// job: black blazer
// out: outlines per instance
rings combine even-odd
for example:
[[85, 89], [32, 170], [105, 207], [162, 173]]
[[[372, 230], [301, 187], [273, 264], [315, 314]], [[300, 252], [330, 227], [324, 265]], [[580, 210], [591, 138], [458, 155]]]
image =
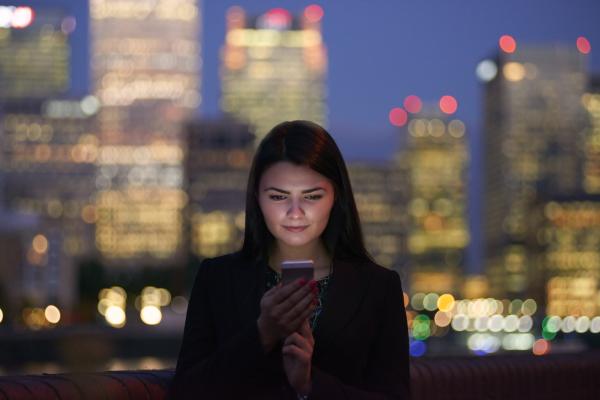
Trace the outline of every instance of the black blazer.
[[[260, 301], [265, 290], [266, 262], [250, 262], [238, 252], [211, 259], [205, 259], [200, 265], [192, 291], [187, 314], [183, 340], [171, 390], [171, 398], [224, 399], [228, 398], [295, 399], [296, 395], [289, 385], [282, 365], [281, 344], [266, 355], [260, 341], [256, 320], [260, 313]], [[314, 332], [315, 343], [312, 362], [312, 390], [309, 399], [408, 399], [409, 389], [408, 332], [400, 279], [397, 273], [370, 262], [352, 263], [335, 259], [325, 304]]]

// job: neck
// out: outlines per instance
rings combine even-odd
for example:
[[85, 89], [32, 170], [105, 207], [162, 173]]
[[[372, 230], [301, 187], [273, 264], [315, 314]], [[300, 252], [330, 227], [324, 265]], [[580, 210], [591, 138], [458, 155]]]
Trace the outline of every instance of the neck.
[[305, 260], [309, 259], [314, 261], [315, 269], [328, 268], [331, 262], [331, 258], [322, 242], [320, 240], [315, 243], [300, 247], [292, 247], [276, 242], [273, 247], [270, 253], [269, 262], [270, 266], [276, 271], [280, 271], [281, 266], [281, 262], [289, 260]]

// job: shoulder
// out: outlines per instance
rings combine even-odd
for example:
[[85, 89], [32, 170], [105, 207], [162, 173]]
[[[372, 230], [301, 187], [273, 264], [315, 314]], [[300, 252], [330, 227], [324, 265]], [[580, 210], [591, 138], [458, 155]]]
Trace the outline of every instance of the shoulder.
[[364, 261], [354, 262], [357, 268], [359, 268], [363, 274], [366, 274], [375, 279], [391, 279], [399, 274], [395, 271], [380, 265], [374, 261], [370, 260], [366, 260]]
[[370, 283], [371, 288], [377, 288], [377, 290], [382, 292], [402, 290], [402, 286], [399, 273], [393, 269], [387, 268], [371, 260], [366, 260], [364, 261], [356, 262], [355, 265], [360, 271], [365, 281]]
[[238, 265], [242, 262], [247, 262], [240, 251], [230, 253], [214, 257], [204, 258], [201, 262], [200, 267], [208, 269], [230, 265]]

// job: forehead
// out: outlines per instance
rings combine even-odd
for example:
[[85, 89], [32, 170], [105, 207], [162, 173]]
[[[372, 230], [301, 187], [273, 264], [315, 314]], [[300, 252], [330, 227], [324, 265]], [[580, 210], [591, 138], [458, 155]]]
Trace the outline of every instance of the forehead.
[[330, 188], [331, 184], [326, 177], [311, 169], [302, 165], [298, 165], [288, 162], [277, 162], [268, 168], [261, 176], [260, 183], [261, 188], [272, 186], [283, 189], [292, 187], [313, 188], [319, 186], [325, 188]]

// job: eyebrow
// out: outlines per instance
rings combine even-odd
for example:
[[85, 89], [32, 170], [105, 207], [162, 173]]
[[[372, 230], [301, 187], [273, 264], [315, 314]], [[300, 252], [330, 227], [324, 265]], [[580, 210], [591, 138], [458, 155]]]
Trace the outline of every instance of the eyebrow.
[[[285, 190], [274, 187], [269, 187], [263, 190], [266, 191], [272, 190], [285, 194], [290, 194], [290, 192]], [[320, 187], [317, 187], [313, 188], [302, 191], [303, 194], [311, 193], [316, 191], [321, 190], [326, 191], [324, 188]]]

